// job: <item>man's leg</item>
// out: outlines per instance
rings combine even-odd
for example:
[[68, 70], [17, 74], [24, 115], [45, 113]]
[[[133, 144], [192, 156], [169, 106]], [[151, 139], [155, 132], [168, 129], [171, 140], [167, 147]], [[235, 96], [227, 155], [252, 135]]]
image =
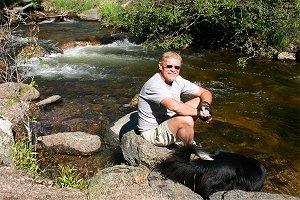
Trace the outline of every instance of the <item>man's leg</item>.
[[[171, 132], [175, 135], [175, 138], [179, 138], [184, 144], [185, 145], [190, 144], [194, 144], [194, 123], [197, 119], [196, 117], [188, 116], [174, 116], [174, 117], [168, 120], [168, 127]], [[213, 160], [208, 153], [204, 152], [201, 146], [196, 145], [194, 146], [195, 154], [204, 160]], [[200, 102], [200, 98], [195, 98], [185, 103], [195, 108], [197, 108]]]
[[185, 145], [190, 144], [194, 142], [194, 119], [190, 116], [175, 116], [167, 121], [169, 130], [175, 135], [175, 138], [179, 138], [184, 144]]
[[[184, 145], [188, 144], [192, 144], [194, 141], [194, 123], [196, 120], [196, 118], [195, 117], [187, 116], [176, 116], [168, 120], [168, 125], [169, 129], [175, 136], [175, 137], [180, 139], [184, 144]], [[192, 99], [185, 103], [195, 108], [199, 105], [200, 101], [200, 98], [197, 97], [197, 98]]]

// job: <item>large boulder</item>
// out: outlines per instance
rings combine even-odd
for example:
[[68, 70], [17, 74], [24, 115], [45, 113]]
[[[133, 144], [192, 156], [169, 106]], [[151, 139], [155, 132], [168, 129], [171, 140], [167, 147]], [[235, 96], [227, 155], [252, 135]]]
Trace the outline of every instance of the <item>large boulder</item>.
[[111, 145], [115, 145], [119, 146], [121, 140], [124, 135], [129, 132], [137, 129], [138, 118], [138, 114], [137, 111], [134, 111], [126, 115], [114, 122], [108, 126], [108, 133], [106, 134], [104, 139], [106, 142], [107, 143]]
[[51, 134], [53, 135], [42, 136], [38, 137], [38, 141], [40, 141], [45, 147], [50, 149], [58, 153], [65, 153], [75, 155], [91, 155], [94, 153], [99, 151], [101, 146], [101, 141], [99, 136], [86, 133], [82, 132], [60, 132], [62, 133]]
[[203, 198], [198, 194], [192, 191], [192, 190], [185, 186], [179, 183], [173, 181], [164, 177], [158, 172], [155, 170], [149, 174], [148, 179], [150, 187], [158, 190], [167, 195], [170, 199], [177, 200], [192, 200], [190, 199], [197, 200], [202, 200]]
[[40, 97], [40, 94], [38, 90], [30, 85], [22, 83], [8, 82], [0, 84], [0, 98], [12, 99], [16, 99], [14, 98], [18, 97], [18, 99], [29, 101], [34, 100]]
[[150, 188], [147, 181], [145, 176], [149, 173], [149, 169], [143, 167], [139, 167], [124, 165], [117, 165], [110, 167], [106, 168], [100, 171], [89, 181], [89, 185], [88, 189], [89, 193], [89, 200], [116, 199], [130, 199], [135, 200], [139, 199], [156, 200], [158, 199], [163, 200], [170, 200], [170, 198], [153, 188]]
[[152, 168], [158, 163], [162, 160], [166, 158], [172, 151], [172, 146], [171, 148], [163, 147], [159, 147], [152, 144], [145, 140], [137, 133], [136, 128], [137, 130], [138, 115], [137, 111], [133, 111], [118, 120], [110, 125], [108, 134], [105, 138], [106, 141], [110, 141], [113, 144], [120, 144], [124, 158], [128, 163], [128, 164], [133, 166], [144, 165], [150, 168]]
[[13, 152], [12, 145], [14, 142], [14, 138], [12, 130], [12, 124], [9, 120], [5, 119], [2, 117], [0, 117], [0, 164], [2, 163], [9, 166], [13, 166]]
[[162, 147], [156, 146], [150, 143], [144, 139], [139, 135], [138, 135], [133, 131], [129, 131], [129, 132], [125, 134], [122, 138], [121, 143], [121, 147], [124, 158], [128, 163], [130, 165], [136, 166], [140, 165], [144, 165], [150, 168], [153, 168], [159, 163], [163, 160], [167, 158], [172, 152], [172, 147], [166, 148], [168, 147]]
[[30, 103], [30, 101], [39, 98], [40, 94], [38, 90], [35, 88], [27, 84], [11, 82], [8, 82], [0, 84], [0, 114], [10, 121], [15, 125], [22, 121], [26, 115], [29, 111]]

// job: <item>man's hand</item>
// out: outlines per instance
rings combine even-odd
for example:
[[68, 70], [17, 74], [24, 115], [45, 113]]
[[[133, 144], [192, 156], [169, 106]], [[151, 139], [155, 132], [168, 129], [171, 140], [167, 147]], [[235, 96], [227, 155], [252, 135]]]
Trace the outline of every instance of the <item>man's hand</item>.
[[198, 118], [202, 120], [203, 121], [207, 121], [207, 122], [211, 120], [212, 118], [212, 108], [210, 104], [208, 102], [204, 101], [205, 102], [201, 102], [197, 108], [198, 112]]

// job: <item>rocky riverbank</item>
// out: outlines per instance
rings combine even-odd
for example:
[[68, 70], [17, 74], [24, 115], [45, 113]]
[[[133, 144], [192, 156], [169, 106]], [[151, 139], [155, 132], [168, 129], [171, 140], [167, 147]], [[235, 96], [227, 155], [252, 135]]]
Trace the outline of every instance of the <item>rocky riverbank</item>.
[[[13, 165], [9, 167], [2, 165], [0, 168], [0, 182], [1, 186], [0, 191], [1, 196], [0, 199], [56, 199], [92, 199], [96, 200], [105, 199], [146, 199], [155, 200], [159, 199], [163, 200], [172, 199], [184, 200], [193, 199], [202, 199], [199, 195], [182, 185], [166, 179], [156, 172], [151, 170], [159, 160], [168, 155], [170, 150], [166, 148], [162, 148], [154, 146], [145, 141], [133, 132], [134, 121], [136, 118], [134, 113], [130, 113], [114, 123], [110, 127], [110, 141], [114, 141], [116, 146], [121, 146], [127, 165], [117, 165], [100, 170], [90, 181], [88, 189], [83, 191], [72, 189], [68, 189], [54, 188], [51, 180], [45, 179], [33, 179], [28, 176], [26, 172], [14, 170]], [[213, 194], [211, 199], [223, 199], [227, 200], [240, 199], [250, 199], [255, 200], [272, 199], [277, 200], [281, 199], [298, 200], [300, 198], [288, 195], [274, 194], [262, 192], [253, 192], [231, 191], [226, 193], [220, 192]], [[0, 130], [1, 142], [3, 142], [3, 129]], [[119, 137], [123, 139], [119, 143]], [[1, 155], [1, 162], [3, 159], [3, 155]]]

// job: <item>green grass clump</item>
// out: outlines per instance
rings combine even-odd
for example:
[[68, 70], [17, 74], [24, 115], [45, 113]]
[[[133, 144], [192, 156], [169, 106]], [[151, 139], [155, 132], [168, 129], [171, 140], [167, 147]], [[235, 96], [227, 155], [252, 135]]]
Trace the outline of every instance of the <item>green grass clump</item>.
[[59, 165], [60, 171], [60, 175], [54, 179], [54, 185], [61, 188], [65, 188], [70, 187], [72, 188], [83, 189], [87, 187], [86, 181], [80, 178], [79, 174], [76, 173], [77, 170], [74, 168], [67, 165]]
[[83, 11], [88, 10], [95, 7], [99, 4], [100, 4], [101, 0], [48, 0], [48, 3], [52, 4], [56, 9], [65, 10], [69, 10], [75, 12], [73, 13], [78, 13]]
[[31, 176], [35, 178], [35, 177], [39, 176], [41, 171], [40, 166], [40, 161], [37, 157], [37, 153], [35, 150], [35, 146], [33, 145], [25, 139], [22, 139], [17, 141], [13, 144], [13, 148], [14, 152], [15, 153], [13, 158], [16, 165], [17, 169], [26, 170], [28, 171]]

